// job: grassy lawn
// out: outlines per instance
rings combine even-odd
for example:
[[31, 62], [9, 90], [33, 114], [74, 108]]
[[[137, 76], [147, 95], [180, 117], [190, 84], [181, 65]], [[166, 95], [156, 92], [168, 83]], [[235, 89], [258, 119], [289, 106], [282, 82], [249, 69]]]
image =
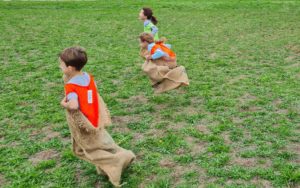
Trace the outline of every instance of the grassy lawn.
[[[70, 135], [65, 117], [65, 113], [59, 104], [64, 94], [62, 76], [58, 67], [57, 54], [66, 47], [77, 45], [85, 47], [90, 58], [85, 70], [94, 75], [99, 89], [111, 112], [113, 123], [109, 130], [116, 142], [125, 148], [133, 150], [137, 156], [137, 160], [123, 175], [123, 182], [128, 182], [124, 187], [166, 188], [171, 187], [185, 188], [198, 187], [300, 187], [300, 177], [300, 1], [295, 0], [287, 1], [251, 0], [181, 1], [141, 1], [83, 2], [0, 2], [0, 158], [0, 187], [112, 187], [106, 177], [97, 176], [95, 167], [73, 156], [71, 149]], [[160, 35], [168, 38], [178, 56], [178, 63], [186, 67], [190, 80], [190, 86], [159, 95], [154, 95], [148, 79], [141, 71], [142, 60], [139, 56], [139, 50], [137, 37], [143, 29], [143, 24], [137, 19], [140, 8], [146, 5], [152, 7], [159, 22]]]

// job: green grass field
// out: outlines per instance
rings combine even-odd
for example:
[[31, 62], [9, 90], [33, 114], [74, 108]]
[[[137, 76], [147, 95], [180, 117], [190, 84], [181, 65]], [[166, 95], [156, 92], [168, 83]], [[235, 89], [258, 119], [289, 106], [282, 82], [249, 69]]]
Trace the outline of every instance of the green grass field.
[[[137, 156], [137, 160], [123, 175], [123, 182], [128, 182], [124, 187], [166, 188], [171, 187], [185, 188], [198, 187], [300, 187], [300, 173], [300, 32], [300, 1], [294, 0], [289, 1], [251, 0], [181, 1], [150, 1], [72, 2], [0, 2], [0, 145], [0, 187], [112, 187], [107, 178], [97, 175], [94, 166], [76, 158], [71, 151], [70, 133], [65, 118], [65, 113], [59, 104], [64, 95], [62, 75], [58, 66], [58, 53], [67, 46], [80, 45], [87, 49], [89, 61], [84, 70], [95, 75], [99, 90], [111, 112], [113, 123], [109, 130], [116, 142], [125, 148], [133, 150]], [[186, 67], [190, 80], [190, 86], [159, 95], [154, 95], [148, 79], [141, 71], [142, 60], [139, 56], [139, 49], [137, 37], [143, 29], [143, 24], [137, 19], [139, 11], [143, 6], [152, 6], [159, 21], [160, 36], [166, 36], [178, 56], [178, 63]]]

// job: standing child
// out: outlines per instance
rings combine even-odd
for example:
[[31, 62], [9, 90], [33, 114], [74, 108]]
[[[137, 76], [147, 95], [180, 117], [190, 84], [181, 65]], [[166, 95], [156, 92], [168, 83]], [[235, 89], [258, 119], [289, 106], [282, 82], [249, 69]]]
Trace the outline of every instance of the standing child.
[[152, 9], [148, 8], [142, 8], [139, 14], [139, 18], [144, 24], [144, 32], [150, 33], [154, 36], [154, 40], [158, 41], [159, 39], [158, 33], [158, 29], [156, 25], [158, 21], [157, 21], [156, 17], [153, 16], [153, 12]]
[[77, 47], [66, 48], [59, 56], [60, 68], [64, 74], [65, 88], [65, 96], [61, 103], [61, 104], [66, 110], [68, 123], [71, 134], [73, 152], [78, 157], [95, 165], [98, 173], [103, 173], [109, 177], [109, 179], [114, 186], [120, 186], [120, 180], [122, 172], [135, 158], [135, 155], [130, 151], [122, 148], [117, 145], [105, 129], [105, 126], [111, 124], [110, 116], [106, 106], [102, 99], [98, 93], [96, 84], [93, 77], [87, 73], [82, 71], [82, 69], [87, 62], [87, 55], [84, 49]]

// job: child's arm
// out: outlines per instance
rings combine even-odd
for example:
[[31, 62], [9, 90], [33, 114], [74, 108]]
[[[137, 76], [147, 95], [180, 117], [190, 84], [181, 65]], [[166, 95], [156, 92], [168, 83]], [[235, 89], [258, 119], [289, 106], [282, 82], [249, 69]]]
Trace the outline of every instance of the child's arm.
[[75, 110], [79, 109], [79, 104], [77, 99], [66, 100], [68, 99], [66, 98], [65, 96], [61, 102], [61, 105], [65, 108], [69, 110]]
[[151, 32], [154, 37], [155, 35], [158, 31], [158, 29], [154, 24], [151, 28]]
[[166, 55], [162, 50], [158, 49], [157, 49], [153, 55], [149, 55], [145, 58], [148, 60], [154, 59], [152, 60], [158, 59]]

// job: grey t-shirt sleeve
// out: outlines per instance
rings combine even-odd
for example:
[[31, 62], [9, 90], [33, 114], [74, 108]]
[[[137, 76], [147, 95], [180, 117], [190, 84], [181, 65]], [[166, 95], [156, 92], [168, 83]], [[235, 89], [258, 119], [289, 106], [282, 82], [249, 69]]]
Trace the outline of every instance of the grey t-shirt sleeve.
[[78, 95], [74, 92], [72, 92], [68, 94], [67, 97], [68, 102], [69, 101], [73, 99], [78, 100]]

